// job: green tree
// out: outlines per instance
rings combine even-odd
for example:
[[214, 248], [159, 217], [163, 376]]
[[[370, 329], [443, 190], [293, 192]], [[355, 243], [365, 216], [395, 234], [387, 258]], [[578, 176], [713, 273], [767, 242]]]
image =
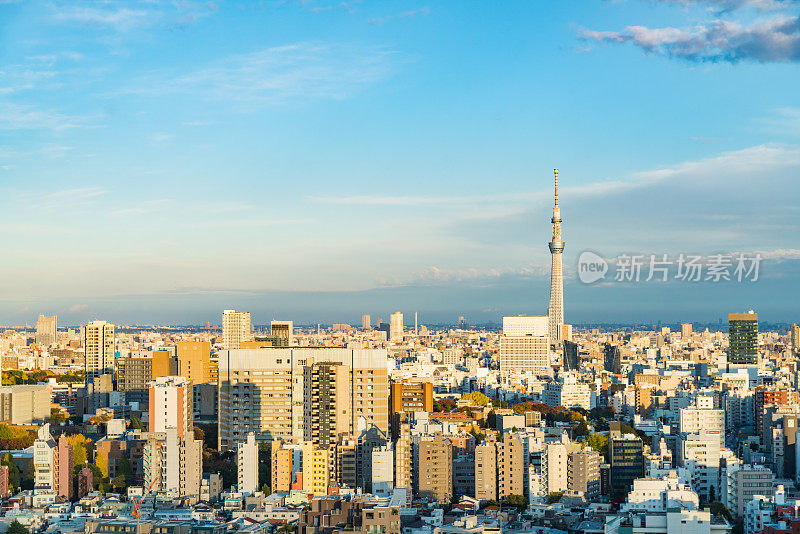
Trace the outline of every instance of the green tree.
[[30, 534], [29, 529], [24, 526], [18, 521], [14, 520], [10, 525], [7, 531], [7, 534]]
[[551, 504], [556, 503], [560, 501], [563, 495], [563, 492], [551, 492], [548, 497], [548, 504]]
[[122, 475], [125, 485], [125, 486], [133, 484], [134, 480], [134, 475], [130, 461], [129, 455], [126, 450], [122, 455], [117, 465], [117, 478]]
[[485, 421], [485, 427], [488, 428], [496, 428], [497, 423], [496, 420], [496, 414], [494, 410], [491, 410], [487, 415]]
[[67, 422], [69, 419], [69, 415], [64, 413], [60, 408], [51, 408], [50, 418], [54, 423], [58, 424]]
[[580, 421], [573, 429], [573, 439], [577, 439], [580, 437], [589, 436], [590, 434], [588, 427], [585, 421]]
[[112, 486], [117, 493], [122, 493], [125, 489], [127, 487], [127, 483], [124, 475], [120, 474], [115, 477], [111, 482]]
[[480, 432], [473, 428], [474, 429], [470, 429], [469, 433], [475, 438], [476, 445], [478, 445], [484, 441], [486, 437], [486, 435], [485, 434]]
[[3, 466], [7, 466], [9, 469], [9, 488], [12, 489], [11, 493], [13, 493], [20, 488], [21, 484], [20, 477], [20, 472], [13, 459], [11, 454], [6, 454], [1, 463]]
[[512, 494], [507, 496], [504, 500], [504, 503], [511, 506], [514, 506], [522, 510], [527, 507], [528, 503], [523, 495]]
[[144, 426], [141, 420], [137, 417], [133, 416], [130, 421], [131, 423], [131, 428], [134, 430], [145, 430]]
[[710, 511], [714, 517], [721, 517], [728, 521], [728, 522], [732, 524], [734, 523], [734, 519], [729, 509], [720, 501], [710, 502], [709, 507]]
[[271, 475], [271, 442], [263, 442], [259, 444], [258, 453], [258, 481], [265, 485], [270, 481]]
[[586, 441], [589, 446], [594, 450], [601, 454], [604, 458], [607, 457], [608, 451], [608, 439], [605, 435], [598, 433], [594, 433], [589, 435]]
[[267, 496], [271, 495], [272, 491], [270, 486], [266, 484], [264, 484], [261, 489], [262, 493], [264, 493], [265, 496]]

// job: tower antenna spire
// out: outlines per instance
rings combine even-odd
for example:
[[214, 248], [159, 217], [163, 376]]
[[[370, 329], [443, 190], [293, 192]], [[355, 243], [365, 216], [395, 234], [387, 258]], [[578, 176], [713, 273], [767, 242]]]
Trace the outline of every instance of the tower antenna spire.
[[555, 205], [558, 206], [558, 168], [554, 169], [555, 181]]

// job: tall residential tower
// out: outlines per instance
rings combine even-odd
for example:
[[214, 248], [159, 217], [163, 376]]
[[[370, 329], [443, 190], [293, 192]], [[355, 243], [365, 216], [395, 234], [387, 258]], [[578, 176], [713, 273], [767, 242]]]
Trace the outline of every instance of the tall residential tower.
[[549, 245], [552, 258], [550, 304], [548, 309], [550, 341], [556, 343], [562, 341], [562, 326], [564, 322], [563, 289], [562, 256], [565, 244], [561, 239], [561, 224], [560, 209], [558, 203], [558, 169], [554, 169], [555, 181], [555, 202], [553, 210], [552, 225], [552, 239]]

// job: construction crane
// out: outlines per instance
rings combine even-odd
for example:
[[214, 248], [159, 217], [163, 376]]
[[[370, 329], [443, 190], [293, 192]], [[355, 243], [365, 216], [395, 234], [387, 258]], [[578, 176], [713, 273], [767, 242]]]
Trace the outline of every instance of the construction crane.
[[153, 487], [158, 480], [160, 476], [156, 476], [138, 501], [134, 500], [135, 505], [132, 512], [133, 517], [136, 518], [136, 534], [139, 534], [140, 530], [140, 523], [141, 513], [140, 508], [143, 501], [145, 497], [151, 493]]

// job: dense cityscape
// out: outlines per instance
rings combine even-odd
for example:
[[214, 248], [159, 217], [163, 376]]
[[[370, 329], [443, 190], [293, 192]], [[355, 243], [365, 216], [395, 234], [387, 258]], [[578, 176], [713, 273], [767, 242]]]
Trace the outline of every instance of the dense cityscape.
[[4, 523], [10, 533], [241, 533], [291, 532], [322, 534], [351, 531], [392, 534], [465, 534], [502, 531], [625, 534], [779, 534], [792, 532], [800, 505], [798, 360], [800, 328], [760, 332], [756, 312], [730, 313], [727, 331], [694, 330], [692, 323], [653, 329], [574, 328], [566, 322], [561, 255], [565, 249], [555, 169], [550, 302], [545, 316], [503, 316], [501, 331], [470, 327], [463, 316], [453, 328], [429, 328], [395, 311], [387, 321], [364, 314], [361, 323], [297, 328], [290, 319], [255, 328], [249, 311], [223, 310], [220, 325], [181, 329], [120, 328], [100, 319], [76, 328], [59, 328], [56, 316], [39, 315], [34, 332], [9, 329], [2, 334], [2, 461], [0, 479]]
[[0, 534], [800, 534], [800, 99], [800, 0], [39, 0], [0, 0]]

